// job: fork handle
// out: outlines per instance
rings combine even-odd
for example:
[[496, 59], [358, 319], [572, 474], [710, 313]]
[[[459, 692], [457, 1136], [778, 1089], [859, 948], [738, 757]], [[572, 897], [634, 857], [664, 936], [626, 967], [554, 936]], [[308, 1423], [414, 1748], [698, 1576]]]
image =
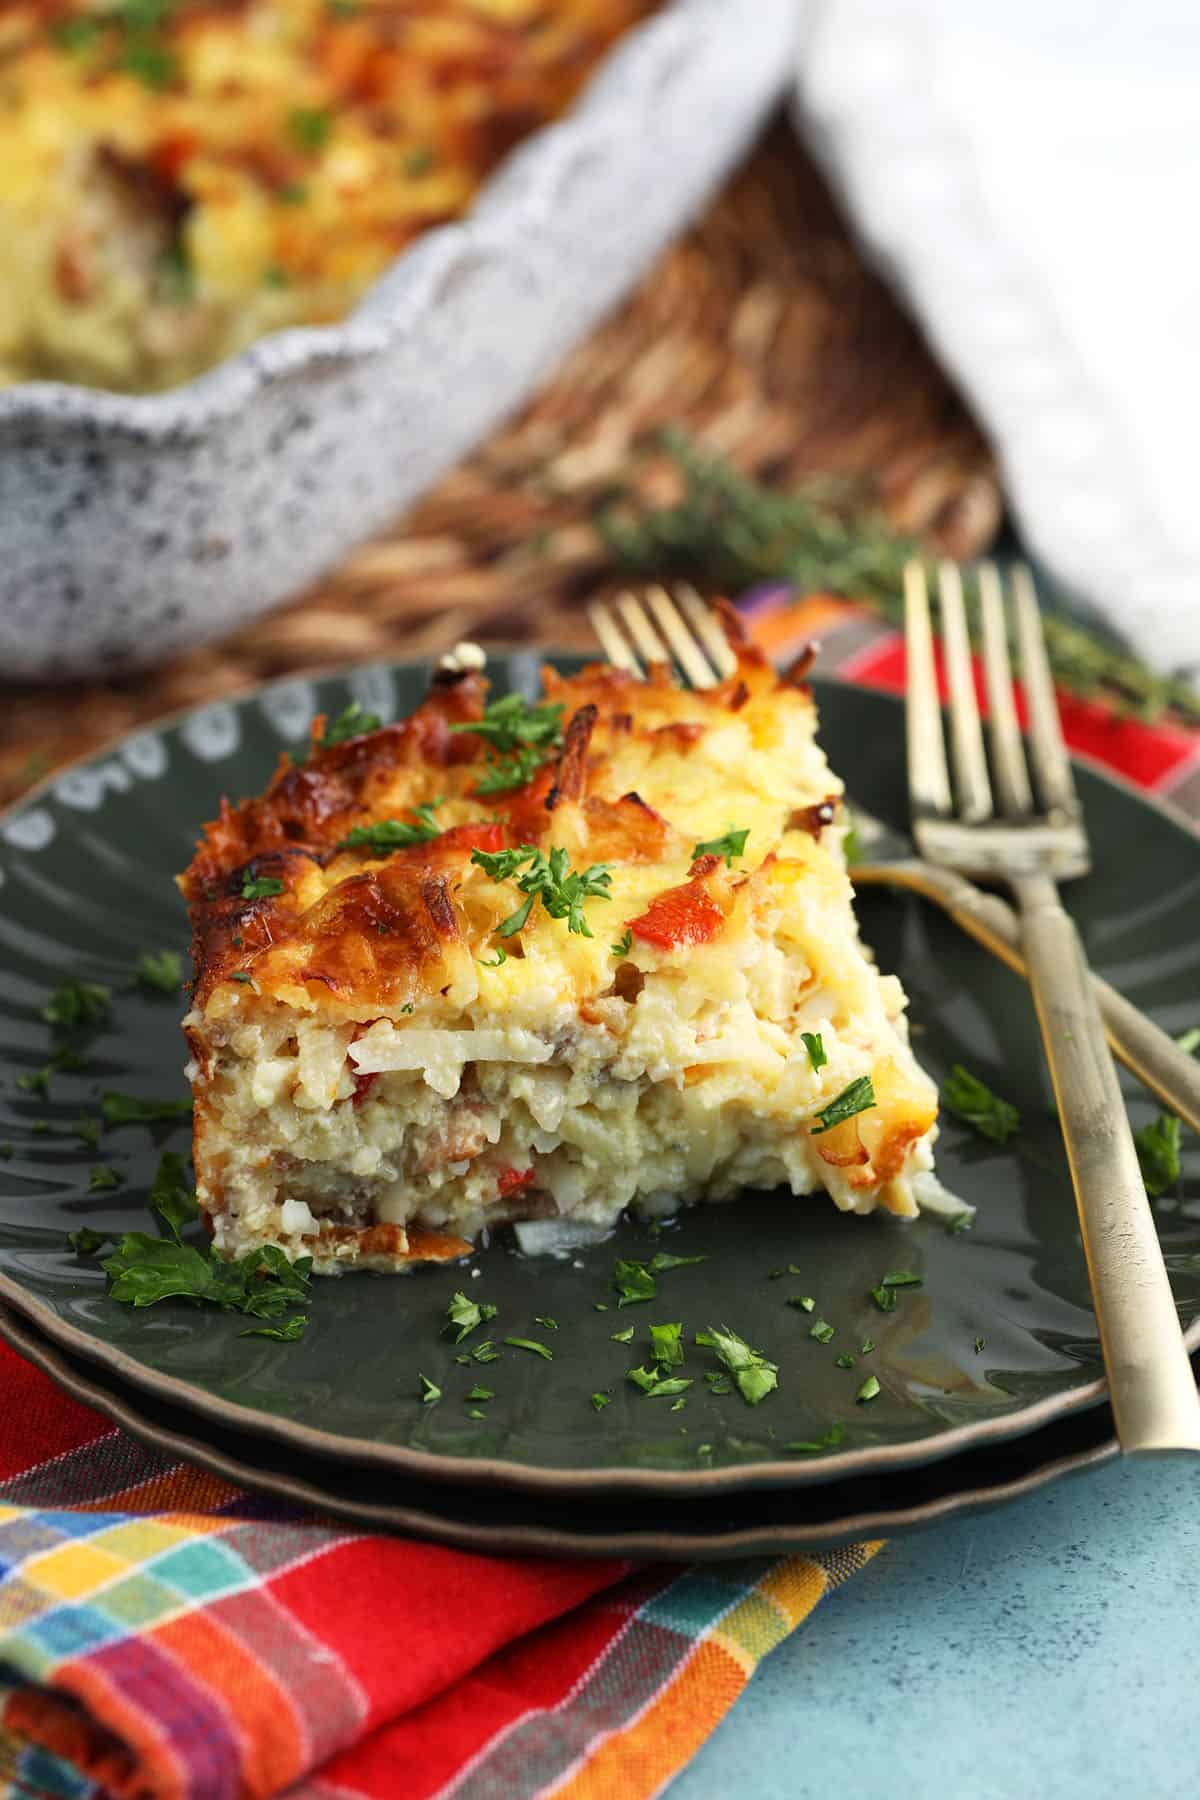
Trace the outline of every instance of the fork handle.
[[1200, 1450], [1200, 1404], [1121, 1093], [1080, 938], [1049, 877], [1032, 875], [1013, 878], [1021, 913], [1022, 942], [1069, 1159], [1118, 1438], [1125, 1452]]

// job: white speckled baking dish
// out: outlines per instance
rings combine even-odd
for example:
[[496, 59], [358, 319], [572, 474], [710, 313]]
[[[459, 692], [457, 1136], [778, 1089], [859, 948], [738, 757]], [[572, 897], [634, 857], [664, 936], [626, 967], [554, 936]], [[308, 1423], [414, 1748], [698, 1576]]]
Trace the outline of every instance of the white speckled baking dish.
[[540, 377], [627, 291], [741, 152], [789, 79], [797, 24], [797, 0], [676, 0], [618, 45], [567, 118], [530, 138], [487, 183], [467, 220], [432, 230], [405, 252], [340, 325], [280, 332], [168, 394], [129, 397], [57, 383], [30, 383], [0, 391], [0, 680], [67, 679], [147, 665], [226, 632], [295, 593], [409, 503], [529, 393]]

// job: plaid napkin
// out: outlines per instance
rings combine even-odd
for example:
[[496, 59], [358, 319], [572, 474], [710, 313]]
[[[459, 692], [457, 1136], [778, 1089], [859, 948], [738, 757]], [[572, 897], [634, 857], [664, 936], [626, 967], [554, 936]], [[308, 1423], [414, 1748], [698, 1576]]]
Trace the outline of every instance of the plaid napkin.
[[[0, 1777], [15, 1800], [226, 1800], [287, 1792], [301, 1800], [450, 1800], [639, 1800], [662, 1792], [736, 1701], [760, 1658], [800, 1624], [830, 1589], [861, 1568], [880, 1546], [863, 1545], [812, 1558], [761, 1559], [695, 1569], [486, 1557], [357, 1531], [253, 1497], [151, 1452], [57, 1391], [45, 1377], [0, 1345]], [[814, 602], [797, 609], [769, 591], [746, 602], [760, 641], [781, 652], [810, 633], [825, 634], [824, 667], [890, 689], [903, 684], [902, 646], [868, 616]], [[1071, 743], [1200, 815], [1200, 734], [1125, 722], [1076, 701], [1065, 714]]]

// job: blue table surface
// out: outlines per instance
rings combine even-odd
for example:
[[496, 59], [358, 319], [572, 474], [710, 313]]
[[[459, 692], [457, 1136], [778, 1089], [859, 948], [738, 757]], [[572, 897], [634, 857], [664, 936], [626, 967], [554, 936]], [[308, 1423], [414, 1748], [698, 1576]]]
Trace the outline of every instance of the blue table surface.
[[888, 1543], [863, 1573], [822, 1602], [806, 1624], [765, 1660], [731, 1714], [669, 1791], [672, 1800], [1068, 1800], [1134, 1795], [1152, 1800], [1195, 1795], [1198, 1780], [1197, 1649], [1200, 1644], [1200, 1461], [1113, 1462], [998, 1510]]

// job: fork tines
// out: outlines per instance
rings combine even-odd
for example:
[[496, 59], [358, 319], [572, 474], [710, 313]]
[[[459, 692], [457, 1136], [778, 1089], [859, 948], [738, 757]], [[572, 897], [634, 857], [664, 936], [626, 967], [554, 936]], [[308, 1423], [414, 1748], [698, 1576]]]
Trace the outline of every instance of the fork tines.
[[[937, 586], [950, 724], [950, 769], [942, 736], [927, 576], [923, 563], [909, 562], [904, 574], [908, 683], [908, 749], [910, 790], [917, 815], [948, 817], [953, 811], [965, 825], [981, 824], [999, 814], [1009, 821], [1041, 821], [1068, 827], [1079, 821], [1080, 809], [1061, 727], [1033, 580], [1025, 564], [1014, 566], [1011, 576], [1013, 630], [1028, 716], [1030, 777], [1017, 716], [1009, 649], [1010, 629], [1001, 574], [995, 563], [985, 562], [976, 570], [977, 612], [989, 717], [990, 763], [985, 749], [972, 663], [968, 607], [961, 570], [949, 561], [937, 565]], [[1042, 807], [1035, 810], [1034, 787]]]
[[678, 583], [670, 593], [660, 585], [648, 588], [638, 595], [628, 591], [617, 594], [611, 607], [595, 603], [588, 608], [590, 622], [611, 664], [642, 677], [651, 662], [673, 663], [693, 688], [712, 688], [737, 670], [737, 659], [714, 612], [691, 586]]

